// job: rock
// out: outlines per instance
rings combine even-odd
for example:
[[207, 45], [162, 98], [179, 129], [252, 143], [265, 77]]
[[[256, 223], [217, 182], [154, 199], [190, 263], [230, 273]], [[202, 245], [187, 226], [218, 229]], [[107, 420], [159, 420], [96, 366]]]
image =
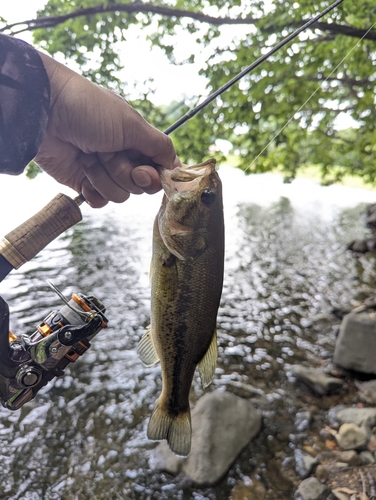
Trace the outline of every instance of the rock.
[[362, 401], [366, 403], [375, 405], [376, 403], [376, 378], [375, 380], [371, 380], [366, 382], [359, 382], [356, 384], [359, 390], [359, 396], [361, 400]]
[[372, 452], [376, 453], [376, 436], [371, 436], [371, 438], [368, 443], [367, 446], [368, 450]]
[[313, 469], [319, 462], [309, 454], [304, 452], [299, 449], [295, 449], [294, 454], [296, 466], [296, 471], [299, 476], [303, 479], [307, 478], [311, 473]]
[[294, 376], [299, 380], [305, 384], [318, 395], [324, 395], [337, 390], [341, 388], [343, 384], [342, 380], [331, 376], [325, 373], [320, 370], [306, 367], [301, 365], [295, 365], [291, 368]]
[[262, 500], [265, 498], [266, 490], [263, 484], [257, 480], [246, 477], [243, 477], [243, 481], [236, 484], [232, 490], [229, 500]]
[[358, 253], [366, 253], [369, 251], [367, 243], [367, 240], [363, 239], [355, 239], [348, 244], [347, 249], [353, 252]]
[[361, 460], [358, 454], [355, 450], [349, 450], [347, 451], [333, 451], [334, 456], [336, 460], [340, 462], [345, 463], [351, 466], [356, 466], [360, 465], [362, 461]]
[[321, 483], [314, 477], [310, 477], [310, 478], [303, 480], [299, 486], [295, 496], [298, 498], [300, 497], [303, 500], [324, 500], [330, 495], [330, 490], [326, 486]]
[[201, 397], [192, 411], [192, 447], [189, 456], [185, 458], [175, 456], [169, 449], [166, 442], [162, 442], [154, 451], [150, 460], [150, 467], [168, 471], [175, 474], [181, 471], [188, 475], [192, 480], [199, 484], [214, 484], [225, 474], [236, 458], [244, 448], [259, 432], [261, 428], [261, 415], [256, 411], [251, 402], [228, 392], [213, 391]]
[[335, 467], [340, 470], [349, 468], [349, 464], [345, 462], [335, 462]]
[[335, 499], [340, 500], [350, 500], [350, 495], [342, 491], [340, 490], [342, 489], [334, 489], [333, 488], [332, 493]]
[[312, 419], [312, 412], [307, 410], [308, 411], [297, 412], [296, 416], [295, 417], [295, 426], [298, 432], [302, 432], [308, 430], [310, 423]]
[[362, 451], [360, 454], [360, 458], [363, 464], [366, 465], [371, 464], [375, 464], [376, 461], [374, 456], [372, 452], [368, 451]]
[[335, 347], [333, 361], [340, 366], [344, 368], [366, 373], [376, 374], [376, 366], [374, 354], [376, 351], [376, 316], [374, 312], [366, 311], [359, 313], [351, 313], [345, 316], [341, 324], [340, 331]]
[[376, 424], [376, 408], [369, 408], [337, 407], [332, 409], [329, 413], [330, 413], [329, 418], [334, 418], [340, 425], [346, 423], [354, 423], [370, 431]]
[[316, 478], [321, 482], [326, 482], [328, 479], [330, 475], [330, 473], [324, 465], [320, 464], [319, 464], [316, 469], [315, 474]]
[[375, 232], [376, 226], [376, 204], [371, 204], [367, 206], [366, 211], [366, 226], [372, 230], [374, 232]]
[[347, 450], [353, 450], [362, 447], [366, 445], [368, 440], [366, 432], [354, 423], [344, 423], [340, 428], [338, 433], [336, 437], [339, 445], [342, 449]]

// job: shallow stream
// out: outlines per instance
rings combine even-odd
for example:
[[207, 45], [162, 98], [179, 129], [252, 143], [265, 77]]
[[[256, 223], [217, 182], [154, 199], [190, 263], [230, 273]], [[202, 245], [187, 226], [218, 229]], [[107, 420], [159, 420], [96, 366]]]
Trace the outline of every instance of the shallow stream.
[[[75, 291], [96, 295], [105, 303], [111, 327], [97, 336], [90, 351], [60, 379], [56, 379], [41, 391], [35, 399], [16, 413], [0, 408], [0, 498], [12, 500], [175, 499], [228, 499], [234, 486], [246, 477], [257, 478], [265, 485], [267, 499], [292, 500], [294, 489], [294, 472], [288, 468], [288, 460], [301, 437], [294, 425], [295, 413], [308, 409], [314, 412], [310, 433], [303, 438], [314, 445], [318, 428], [324, 423], [326, 410], [335, 404], [352, 401], [351, 383], [339, 396], [317, 398], [291, 377], [290, 366], [296, 363], [316, 367], [330, 357], [334, 347], [337, 322], [330, 313], [333, 307], [348, 307], [375, 287], [376, 267], [372, 255], [357, 259], [345, 250], [349, 241], [366, 233], [361, 214], [365, 204], [376, 201], [376, 192], [338, 186], [320, 187], [307, 180], [297, 180], [286, 186], [280, 176], [268, 174], [246, 177], [239, 171], [224, 167], [219, 170], [223, 181], [226, 224], [226, 275], [218, 320], [219, 360], [214, 382], [209, 390], [226, 390], [247, 398], [263, 413], [264, 426], [260, 435], [248, 445], [221, 483], [214, 487], [198, 488], [185, 479], [150, 470], [148, 460], [155, 444], [145, 438], [147, 421], [161, 387], [160, 367], [145, 368], [136, 355], [137, 343], [149, 321], [149, 269], [152, 223], [160, 202], [160, 195], [136, 197], [122, 205], [112, 205], [98, 212], [84, 206], [84, 220], [53, 243], [31, 262], [9, 276], [0, 286], [0, 292], [11, 306], [11, 328], [14, 333], [30, 332], [53, 309], [62, 307], [59, 300], [45, 282], [48, 278], [68, 296]], [[34, 181], [6, 178], [2, 185], [2, 235], [47, 203], [59, 188], [44, 175]], [[195, 377], [191, 395], [192, 404], [204, 393]]]

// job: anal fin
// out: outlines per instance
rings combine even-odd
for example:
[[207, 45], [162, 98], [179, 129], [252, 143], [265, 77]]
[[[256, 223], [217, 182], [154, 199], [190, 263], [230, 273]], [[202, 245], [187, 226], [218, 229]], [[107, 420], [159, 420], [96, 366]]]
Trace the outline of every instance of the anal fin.
[[153, 342], [151, 332], [151, 325], [148, 326], [146, 333], [142, 337], [138, 345], [137, 353], [143, 363], [147, 366], [151, 366], [155, 364], [160, 360], [156, 352]]

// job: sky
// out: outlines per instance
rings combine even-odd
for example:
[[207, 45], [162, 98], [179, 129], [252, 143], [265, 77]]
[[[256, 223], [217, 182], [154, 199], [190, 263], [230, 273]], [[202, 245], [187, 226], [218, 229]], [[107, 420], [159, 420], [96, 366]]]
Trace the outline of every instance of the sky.
[[[201, 54], [201, 61], [197, 64], [188, 64], [180, 66], [175, 66], [169, 63], [160, 49], [156, 48], [150, 49], [148, 42], [140, 37], [140, 28], [134, 27], [128, 31], [128, 41], [122, 43], [121, 59], [124, 65], [122, 75], [131, 86], [140, 84], [150, 78], [154, 78], [154, 85], [156, 92], [152, 100], [156, 104], [167, 104], [175, 99], [179, 99], [182, 95], [195, 96], [205, 93], [205, 79], [197, 74], [202, 63], [203, 65], [205, 55]], [[3, 0], [0, 4], [0, 16], [4, 17], [8, 22], [15, 22], [34, 18], [38, 9], [42, 8], [47, 0], [17, 0], [9, 2]], [[32, 35], [29, 31], [16, 36], [30, 43], [32, 42]], [[180, 55], [183, 59], [187, 45], [183, 39], [180, 45]]]

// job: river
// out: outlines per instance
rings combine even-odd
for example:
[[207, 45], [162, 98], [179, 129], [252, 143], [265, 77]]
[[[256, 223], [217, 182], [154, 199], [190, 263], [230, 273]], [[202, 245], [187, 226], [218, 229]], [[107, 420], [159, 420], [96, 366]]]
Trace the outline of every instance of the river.
[[[339, 401], [339, 396], [317, 398], [293, 381], [290, 368], [295, 363], [317, 366], [332, 353], [335, 340], [336, 322], [330, 314], [332, 307], [348, 306], [374, 286], [376, 270], [373, 256], [353, 257], [345, 248], [349, 241], [365, 234], [361, 212], [365, 205], [376, 200], [376, 192], [339, 186], [323, 187], [303, 178], [284, 185], [281, 176], [272, 174], [246, 176], [237, 170], [222, 166], [219, 172], [223, 180], [227, 246], [224, 289], [218, 318], [219, 359], [214, 382], [208, 390], [226, 389], [251, 400], [263, 414], [264, 426], [260, 435], [248, 445], [221, 483], [214, 487], [198, 488], [185, 479], [150, 470], [148, 460], [155, 443], [146, 438], [147, 421], [161, 388], [160, 366], [145, 368], [136, 356], [136, 346], [149, 321], [149, 269], [152, 223], [161, 199], [160, 195], [135, 197], [121, 205], [111, 204], [98, 212], [83, 206], [84, 220], [53, 242], [32, 261], [13, 273], [0, 284], [0, 291], [11, 307], [11, 330], [17, 334], [29, 332], [53, 309], [62, 305], [45, 281], [50, 280], [68, 296], [75, 291], [96, 295], [106, 304], [110, 327], [96, 337], [91, 348], [78, 363], [68, 368], [64, 377], [57, 379], [41, 390], [35, 399], [14, 413], [0, 408], [0, 498], [9, 500], [176, 499], [227, 500], [235, 484], [245, 477], [257, 477], [266, 487], [268, 500], [292, 499], [294, 490], [290, 475], [276, 466], [277, 457], [291, 457], [295, 445], [294, 418], [298, 411], [314, 407], [316, 416], [310, 439], [315, 440], [315, 434], [329, 407]], [[23, 178], [2, 177], [0, 208], [2, 215], [1, 230], [4, 234], [46, 204], [59, 190], [59, 186], [44, 174], [32, 182]], [[192, 405], [203, 393], [196, 376], [191, 393]]]

